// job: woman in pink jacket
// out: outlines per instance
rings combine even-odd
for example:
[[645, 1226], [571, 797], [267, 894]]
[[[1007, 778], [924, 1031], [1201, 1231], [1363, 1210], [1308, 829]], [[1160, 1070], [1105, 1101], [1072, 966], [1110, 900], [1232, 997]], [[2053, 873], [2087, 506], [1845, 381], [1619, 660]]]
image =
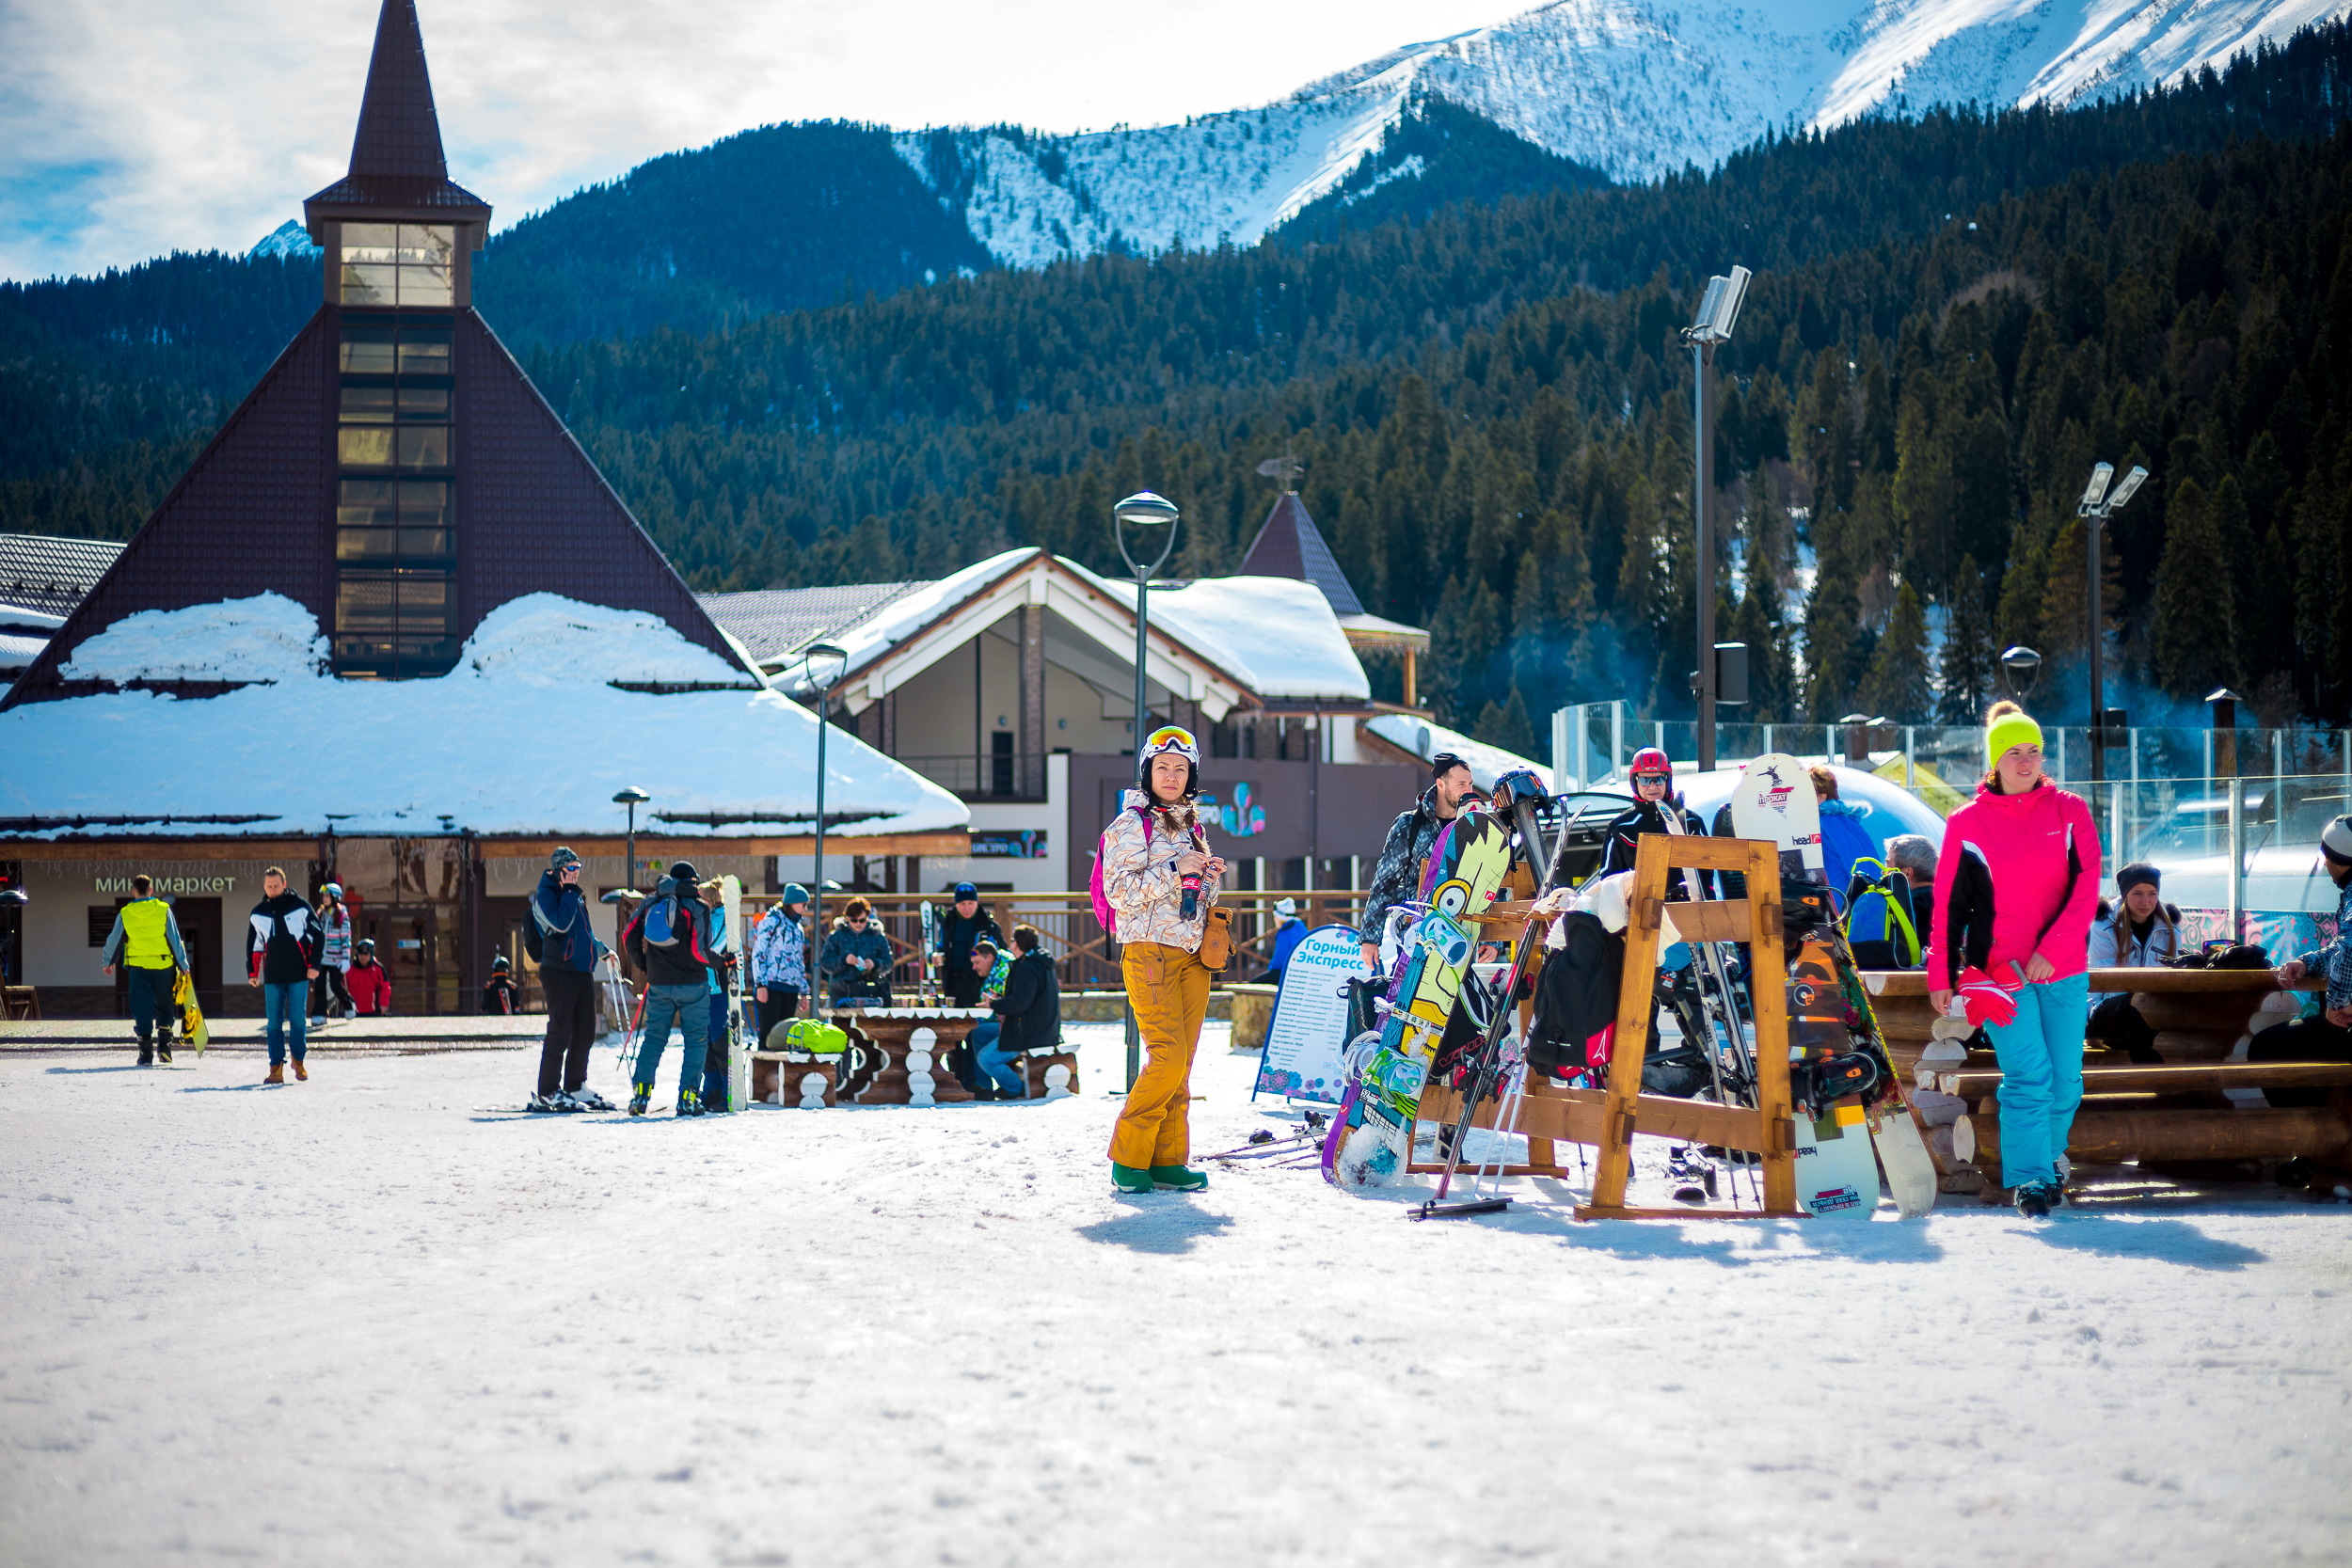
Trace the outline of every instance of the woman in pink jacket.
[[2022, 1214], [2040, 1219], [2063, 1201], [2064, 1150], [2083, 1092], [2082, 1067], [2088, 1014], [2088, 934], [2102, 879], [2098, 834], [2083, 799], [2058, 788], [2042, 771], [2042, 731], [2014, 703], [1993, 706], [1987, 721], [1988, 770], [1974, 800], [1949, 816], [1934, 887], [1936, 917], [1926, 960], [1933, 1006], [1943, 1013], [1968, 968], [1980, 972], [2002, 995], [1979, 982], [1969, 988], [1994, 1040], [2003, 1076], [1999, 1092], [2002, 1178]]

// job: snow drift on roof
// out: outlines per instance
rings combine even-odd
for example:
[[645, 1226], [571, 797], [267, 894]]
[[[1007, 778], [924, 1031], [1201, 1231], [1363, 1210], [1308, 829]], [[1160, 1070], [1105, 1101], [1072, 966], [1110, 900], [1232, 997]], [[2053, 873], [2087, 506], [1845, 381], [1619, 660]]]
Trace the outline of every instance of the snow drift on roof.
[[1474, 782], [1481, 789], [1490, 789], [1501, 775], [1517, 770], [1533, 770], [1549, 785], [1549, 770], [1548, 766], [1479, 741], [1434, 722], [1404, 714], [1385, 714], [1366, 721], [1364, 727], [1384, 741], [1428, 760], [1440, 752], [1452, 752], [1470, 766]]
[[[1035, 546], [1024, 546], [983, 560], [944, 578], [890, 600], [868, 618], [828, 639], [849, 654], [846, 671], [855, 673], [902, 641], [912, 637], [1038, 553]], [[803, 689], [802, 673], [797, 662], [778, 672], [775, 679], [779, 689], [795, 694]]]
[[326, 668], [331, 650], [311, 611], [280, 594], [266, 592], [252, 597], [168, 610], [144, 610], [117, 621], [75, 646], [58, 673], [64, 679], [125, 682], [135, 679], [209, 681], [285, 682], [313, 680]]
[[[250, 611], [251, 600], [169, 612], [136, 629], [141, 639], [186, 633], [191, 677], [254, 680], [257, 666], [275, 670], [273, 679], [202, 700], [129, 690], [25, 705], [0, 714], [0, 816], [41, 819], [45, 834], [151, 835], [167, 818], [263, 816], [234, 827], [240, 834], [437, 832], [584, 835], [620, 831], [614, 791], [639, 784], [654, 797], [638, 822], [666, 836], [801, 833], [814, 826], [817, 718], [652, 617], [538, 594], [511, 601], [485, 617], [448, 676], [402, 682], [339, 681], [301, 663], [319, 637], [315, 622]], [[962, 829], [970, 814], [951, 794], [837, 729], [828, 739], [827, 831], [846, 836]], [[615, 689], [607, 680], [675, 683], [732, 679], [736, 689], [660, 694]], [[119, 669], [127, 636], [91, 668]], [[275, 643], [222, 627], [274, 626]], [[74, 829], [72, 818], [129, 818]], [[85, 642], [103, 644], [139, 615]]]
[[[1234, 577], [1199, 579], [1181, 587], [1153, 587], [1148, 605], [1152, 623], [1230, 672], [1260, 698], [1320, 698], [1368, 701], [1369, 682], [1325, 594], [1311, 583], [1289, 578]], [[1064, 562], [1116, 602], [1133, 610], [1134, 584], [1098, 577], [1073, 562]]]

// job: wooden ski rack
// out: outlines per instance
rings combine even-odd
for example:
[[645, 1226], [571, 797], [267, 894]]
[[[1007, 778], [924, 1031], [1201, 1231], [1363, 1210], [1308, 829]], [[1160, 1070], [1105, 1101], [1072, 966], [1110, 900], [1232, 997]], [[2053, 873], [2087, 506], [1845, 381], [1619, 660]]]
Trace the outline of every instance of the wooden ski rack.
[[[1554, 1103], [1569, 1107], [1562, 1121], [1589, 1125], [1597, 1113], [1598, 1159], [1591, 1203], [1575, 1208], [1575, 1218], [1770, 1218], [1804, 1216], [1796, 1196], [1794, 1123], [1788, 1051], [1787, 988], [1775, 982], [1785, 972], [1777, 846], [1761, 841], [1650, 833], [1640, 838], [1629, 899], [1624, 972], [1607, 1092], [1525, 1101], [1529, 1109]], [[1753, 995], [1759, 1107], [1728, 1107], [1639, 1093], [1640, 1078], [1646, 1054], [1660, 946], [1669, 923], [1677, 940], [1743, 942], [1752, 945]], [[1764, 1204], [1760, 1211], [1628, 1207], [1624, 1201], [1631, 1165], [1631, 1138], [1639, 1132], [1758, 1154]], [[1744, 873], [1746, 891], [1742, 900], [1708, 899], [1669, 905], [1666, 896], [1672, 872], [1689, 869]]]

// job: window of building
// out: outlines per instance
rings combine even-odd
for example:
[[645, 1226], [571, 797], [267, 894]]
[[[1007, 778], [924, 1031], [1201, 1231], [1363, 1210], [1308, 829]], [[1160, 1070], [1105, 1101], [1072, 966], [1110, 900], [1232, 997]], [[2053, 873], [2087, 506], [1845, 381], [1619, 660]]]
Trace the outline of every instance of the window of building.
[[455, 534], [453, 433], [452, 318], [445, 315], [346, 315], [342, 323], [337, 449], [335, 665], [347, 677], [393, 679], [445, 673], [458, 651], [453, 629]]
[[339, 302], [347, 307], [419, 307], [446, 309], [453, 306], [457, 230], [453, 226], [346, 223], [342, 226]]

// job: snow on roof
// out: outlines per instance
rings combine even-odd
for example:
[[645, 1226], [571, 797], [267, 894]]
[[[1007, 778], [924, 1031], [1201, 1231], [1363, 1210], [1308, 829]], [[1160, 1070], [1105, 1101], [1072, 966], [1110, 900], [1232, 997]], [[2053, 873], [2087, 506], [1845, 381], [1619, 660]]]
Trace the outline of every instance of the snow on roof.
[[[29, 704], [0, 714], [0, 815], [27, 835], [151, 833], [167, 821], [230, 818], [243, 834], [437, 832], [582, 835], [618, 831], [614, 791], [633, 784], [654, 796], [639, 823], [667, 836], [800, 833], [814, 826], [817, 718], [646, 612], [619, 610], [535, 593], [487, 614], [448, 676], [400, 682], [339, 681], [311, 661], [324, 643], [308, 611], [290, 618], [275, 596], [127, 617], [72, 650], [80, 675], [135, 668], [151, 678], [154, 649], [171, 653], [186, 677], [255, 681], [209, 699], [127, 690]], [[967, 827], [969, 810], [946, 790], [836, 729], [828, 740], [827, 831], [850, 837]], [[731, 689], [654, 693], [618, 689], [612, 683], [731, 683]]]
[[[1152, 622], [1229, 671], [1260, 698], [1321, 698], [1369, 701], [1369, 682], [1325, 594], [1311, 583], [1290, 578], [1233, 577], [1198, 579], [1183, 586], [1153, 586], [1148, 606]], [[1102, 578], [1073, 562], [1062, 562], [1115, 601], [1132, 610], [1135, 584]]]
[[[857, 672], [898, 643], [912, 637], [1038, 553], [1034, 546], [1025, 546], [993, 556], [887, 601], [852, 625], [835, 630], [828, 640], [848, 652], [847, 672]], [[802, 672], [796, 663], [776, 673], [777, 688], [796, 694], [803, 689]]]
[[1470, 765], [1474, 783], [1482, 789], [1491, 788], [1498, 777], [1515, 770], [1531, 770], [1549, 783], [1549, 766], [1487, 744], [1436, 723], [1404, 714], [1385, 714], [1364, 722], [1364, 727], [1379, 738], [1429, 761], [1439, 752], [1452, 752]]

